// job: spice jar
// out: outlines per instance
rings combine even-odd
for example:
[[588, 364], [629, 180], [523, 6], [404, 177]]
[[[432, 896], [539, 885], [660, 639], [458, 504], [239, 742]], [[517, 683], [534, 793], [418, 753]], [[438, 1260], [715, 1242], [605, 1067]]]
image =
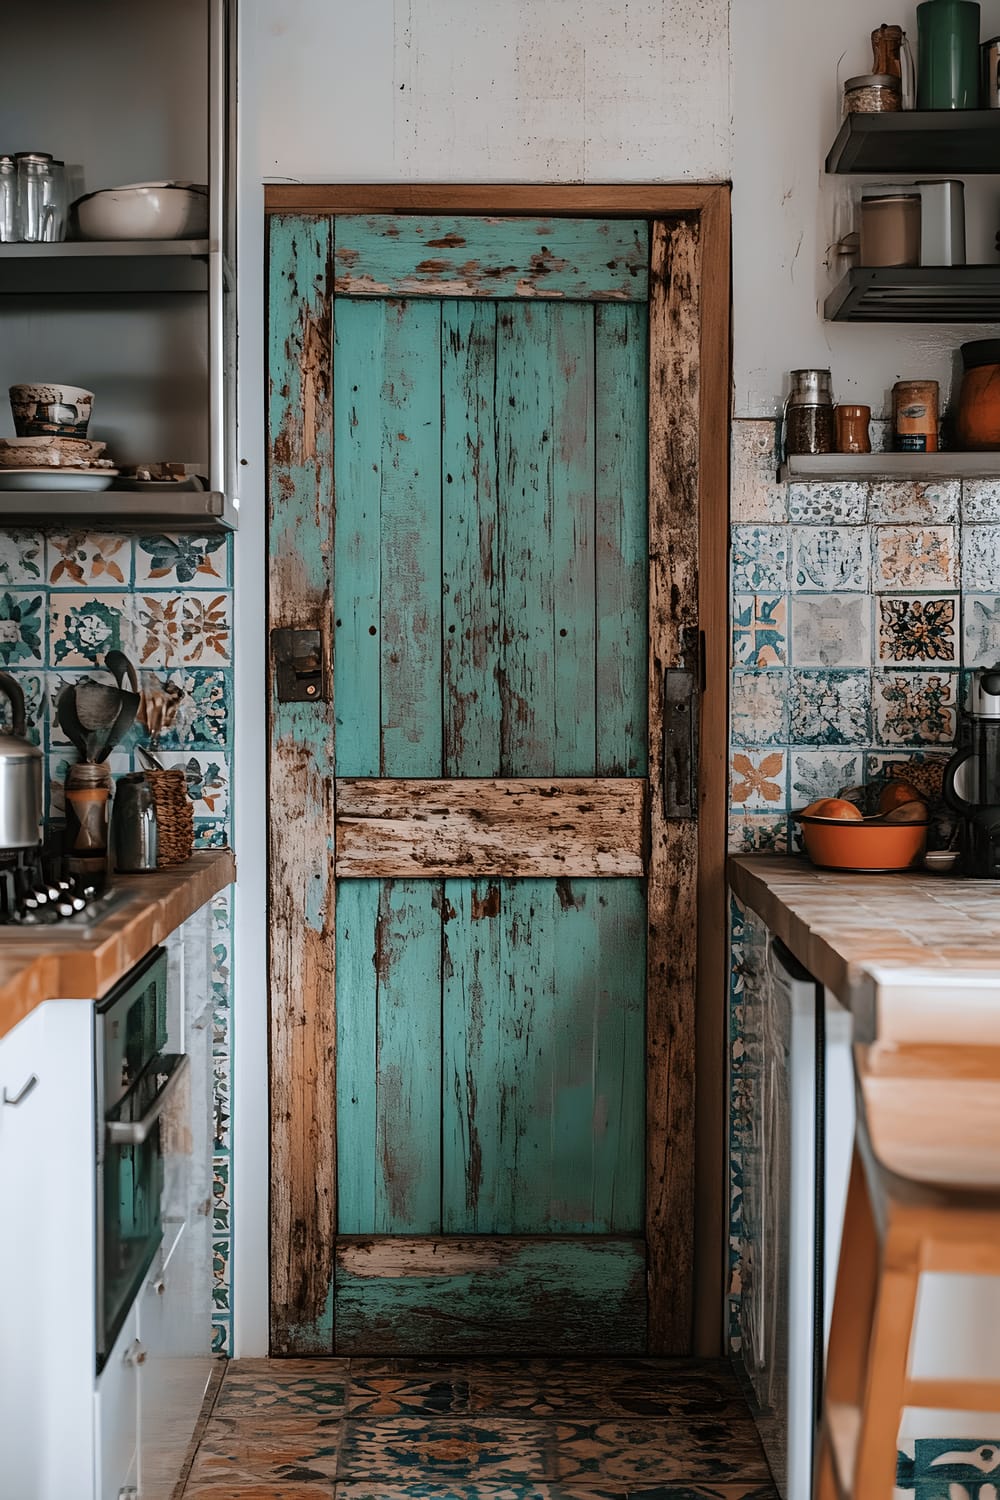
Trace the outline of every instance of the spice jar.
[[785, 405], [784, 422], [784, 449], [786, 454], [816, 454], [833, 452], [835, 439], [834, 409], [832, 399], [831, 374], [828, 369], [802, 369], [791, 371], [791, 390]]
[[956, 427], [959, 447], [969, 450], [987, 450], [1000, 448], [1000, 339], [974, 340], [961, 346], [964, 369], [959, 398]]
[[938, 416], [939, 390], [937, 381], [898, 381], [893, 388], [893, 427], [896, 450], [903, 452], [938, 452]]
[[871, 412], [869, 406], [852, 404], [840, 404], [835, 407], [836, 451], [840, 453], [869, 453], [871, 449], [869, 426]]
[[902, 89], [900, 77], [886, 74], [863, 74], [845, 80], [843, 111], [844, 115], [855, 113], [899, 112], [902, 107]]

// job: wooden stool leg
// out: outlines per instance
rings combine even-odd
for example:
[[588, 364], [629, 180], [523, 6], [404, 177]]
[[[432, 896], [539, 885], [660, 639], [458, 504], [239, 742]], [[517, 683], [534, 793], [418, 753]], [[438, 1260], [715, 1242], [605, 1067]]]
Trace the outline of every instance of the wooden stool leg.
[[848, 1190], [830, 1334], [825, 1385], [825, 1403], [860, 1406], [865, 1392], [868, 1347], [877, 1291], [879, 1260], [879, 1245], [862, 1160], [855, 1149]]
[[904, 1407], [909, 1353], [919, 1281], [919, 1242], [916, 1233], [902, 1231], [894, 1221], [892, 1206], [885, 1238], [879, 1289], [869, 1351], [867, 1383], [858, 1443], [853, 1492], [854, 1500], [890, 1500], [895, 1482], [898, 1434]]

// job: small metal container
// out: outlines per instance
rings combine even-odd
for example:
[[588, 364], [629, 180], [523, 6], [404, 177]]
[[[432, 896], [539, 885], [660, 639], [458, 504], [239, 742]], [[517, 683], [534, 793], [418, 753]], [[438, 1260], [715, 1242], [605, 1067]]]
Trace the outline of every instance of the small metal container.
[[925, 266], [960, 266], [966, 263], [964, 184], [961, 180], [917, 181], [915, 185], [920, 195], [920, 265]]
[[12, 727], [10, 733], [0, 732], [0, 849], [34, 848], [39, 842], [41, 833], [42, 807], [42, 751], [25, 739], [26, 723], [24, 695], [17, 681], [7, 673], [0, 672], [0, 692], [10, 700]]
[[116, 783], [111, 822], [111, 841], [115, 869], [120, 872], [138, 873], [156, 870], [158, 855], [158, 826], [155, 805], [151, 791], [143, 772], [123, 775]]

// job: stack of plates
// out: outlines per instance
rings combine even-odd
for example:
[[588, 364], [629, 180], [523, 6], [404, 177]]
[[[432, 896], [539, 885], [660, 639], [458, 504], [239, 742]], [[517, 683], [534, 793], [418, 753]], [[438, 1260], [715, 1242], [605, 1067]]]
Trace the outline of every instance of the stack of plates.
[[0, 490], [103, 490], [110, 486], [118, 471], [110, 462], [102, 457], [106, 443], [76, 438], [45, 436], [0, 439]]

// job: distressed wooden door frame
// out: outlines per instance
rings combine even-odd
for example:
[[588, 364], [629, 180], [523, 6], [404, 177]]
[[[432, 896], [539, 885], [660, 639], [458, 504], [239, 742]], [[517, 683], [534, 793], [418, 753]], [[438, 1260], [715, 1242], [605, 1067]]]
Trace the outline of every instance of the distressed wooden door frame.
[[[730, 190], [728, 185], [625, 186], [415, 185], [273, 185], [265, 190], [265, 213], [301, 216], [425, 213], [647, 217], [653, 221], [649, 310], [650, 742], [651, 832], [649, 870], [650, 928], [647, 1013], [647, 1236], [650, 1354], [721, 1353], [727, 1233], [724, 1132], [726, 970], [725, 835], [727, 745], [727, 547], [730, 368]], [[332, 766], [291, 751], [270, 764], [271, 1192], [271, 1342], [274, 1355], [321, 1351], [316, 1331], [325, 1325], [334, 1263], [336, 1215], [332, 889]], [[330, 526], [331, 381], [328, 280], [318, 268], [312, 285], [287, 288], [289, 345], [296, 353], [299, 390], [279, 393], [302, 414], [294, 432], [269, 429], [269, 495], [313, 500], [318, 537]], [[669, 822], [662, 815], [663, 740], [660, 730], [665, 669], [679, 665], [702, 672], [697, 821]], [[301, 557], [292, 546], [269, 565], [269, 625], [316, 628], [329, 616], [329, 572], [322, 556]]]

